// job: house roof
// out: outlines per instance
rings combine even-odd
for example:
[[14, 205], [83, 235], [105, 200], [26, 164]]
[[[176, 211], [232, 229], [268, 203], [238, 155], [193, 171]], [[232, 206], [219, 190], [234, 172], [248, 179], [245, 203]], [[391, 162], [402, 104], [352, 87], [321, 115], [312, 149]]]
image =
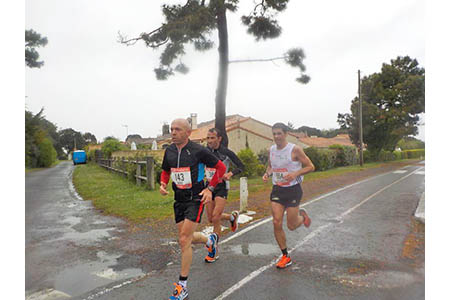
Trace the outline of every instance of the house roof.
[[[213, 128], [215, 124], [214, 120], [210, 120], [212, 121], [205, 122], [198, 124], [198, 128], [193, 130], [191, 134], [190, 139], [194, 141], [201, 141], [205, 139], [206, 139], [207, 133], [209, 129]], [[227, 116], [225, 122], [226, 132], [230, 131], [233, 127], [238, 126], [239, 123], [244, 122], [250, 119], [249, 117], [245, 117], [238, 115]]]
[[301, 137], [297, 138], [303, 143], [309, 146], [319, 147], [321, 148], [328, 147], [332, 145], [337, 144], [347, 146], [351, 146], [355, 147], [356, 146], [352, 143], [348, 134], [340, 134], [333, 138], [313, 137]]

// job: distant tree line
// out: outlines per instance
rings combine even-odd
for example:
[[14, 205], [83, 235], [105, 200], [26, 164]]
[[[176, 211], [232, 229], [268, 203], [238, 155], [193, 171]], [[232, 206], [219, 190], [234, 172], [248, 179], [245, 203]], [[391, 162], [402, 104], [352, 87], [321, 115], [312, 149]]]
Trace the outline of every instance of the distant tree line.
[[55, 124], [45, 118], [43, 114], [44, 109], [41, 109], [38, 114], [34, 114], [30, 111], [25, 110], [25, 165], [27, 168], [44, 167], [49, 167], [58, 159], [62, 160], [67, 159], [67, 154], [73, 150], [76, 145], [76, 149], [82, 149], [89, 144], [96, 144], [97, 140], [94, 134], [88, 132], [82, 133], [70, 128], [59, 130]]

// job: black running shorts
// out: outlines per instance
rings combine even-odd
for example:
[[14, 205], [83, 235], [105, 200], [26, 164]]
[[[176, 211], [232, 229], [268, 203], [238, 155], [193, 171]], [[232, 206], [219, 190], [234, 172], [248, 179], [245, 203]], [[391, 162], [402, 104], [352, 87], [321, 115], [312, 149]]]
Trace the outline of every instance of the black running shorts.
[[212, 194], [212, 198], [214, 201], [215, 197], [221, 197], [225, 199], [227, 199], [228, 191], [226, 188], [226, 185], [223, 183], [221, 183], [217, 185]]
[[193, 222], [200, 223], [201, 221], [201, 217], [203, 212], [204, 204], [197, 200], [192, 200], [194, 201], [185, 201], [187, 202], [175, 201], [174, 204], [174, 210], [175, 222], [178, 223], [186, 219], [187, 219]]
[[276, 185], [274, 185], [270, 197], [271, 201], [279, 203], [286, 207], [294, 207], [299, 205], [302, 197], [303, 192], [300, 184], [298, 184], [291, 186], [287, 187], [283, 187]]

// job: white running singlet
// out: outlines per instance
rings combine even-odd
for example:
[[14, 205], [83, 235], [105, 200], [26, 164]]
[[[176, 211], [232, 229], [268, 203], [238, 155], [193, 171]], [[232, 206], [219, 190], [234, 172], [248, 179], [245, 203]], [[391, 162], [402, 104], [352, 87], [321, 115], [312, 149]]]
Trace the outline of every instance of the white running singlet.
[[295, 179], [289, 182], [284, 180], [284, 176], [289, 173], [294, 172], [300, 170], [302, 166], [301, 162], [292, 160], [292, 151], [295, 145], [289, 142], [283, 149], [279, 150], [276, 145], [272, 145], [270, 149], [270, 161], [273, 173], [272, 181], [274, 185], [285, 187], [292, 186], [299, 183], [303, 182], [303, 176], [299, 176]]

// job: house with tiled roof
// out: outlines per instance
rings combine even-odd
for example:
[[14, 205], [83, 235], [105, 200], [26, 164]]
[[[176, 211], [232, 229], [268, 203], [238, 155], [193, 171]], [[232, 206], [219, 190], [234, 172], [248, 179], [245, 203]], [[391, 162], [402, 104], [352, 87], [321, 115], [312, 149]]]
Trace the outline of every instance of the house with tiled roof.
[[310, 146], [321, 148], [327, 148], [332, 145], [337, 145], [335, 144], [346, 146], [356, 147], [352, 142], [348, 134], [339, 134], [335, 137], [331, 138], [328, 138], [312, 136], [311, 137], [306, 134], [302, 132], [303, 133], [292, 133], [297, 136], [298, 140], [304, 145], [307, 147], [312, 147]]
[[[253, 152], [257, 154], [263, 150], [268, 149], [273, 143], [272, 126], [270, 125], [250, 117], [244, 117], [238, 114], [226, 116], [226, 129], [229, 141], [229, 148], [236, 153], [248, 146]], [[191, 114], [191, 117], [187, 120], [191, 122], [192, 132], [190, 138], [193, 141], [206, 146], [206, 138], [208, 130], [214, 127], [215, 121], [213, 120], [197, 124], [197, 114]], [[289, 142], [307, 147], [307, 145], [298, 140], [294, 134], [289, 133], [287, 138]], [[166, 148], [171, 142], [170, 138], [158, 141], [158, 148]]]

